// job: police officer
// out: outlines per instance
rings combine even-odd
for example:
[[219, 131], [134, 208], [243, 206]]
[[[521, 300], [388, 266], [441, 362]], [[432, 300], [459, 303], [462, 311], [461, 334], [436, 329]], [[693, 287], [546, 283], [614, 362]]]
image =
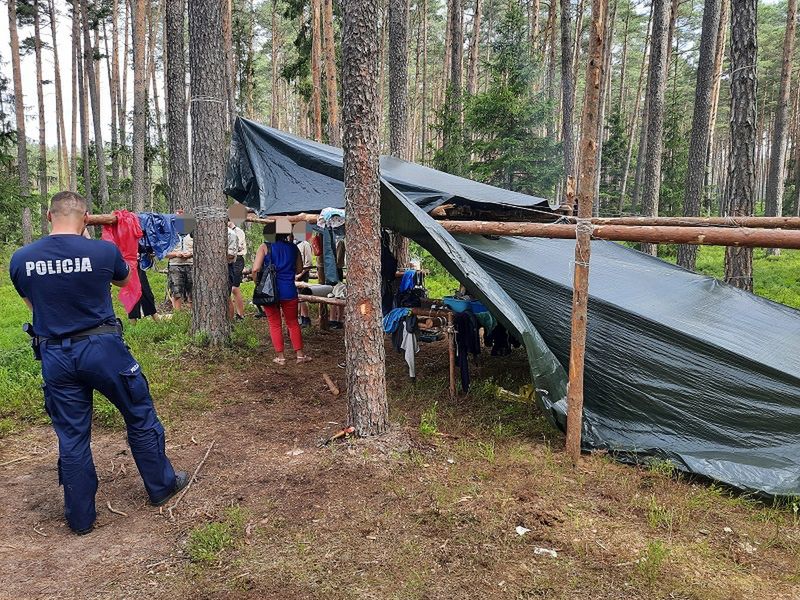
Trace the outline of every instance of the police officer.
[[125, 286], [130, 276], [129, 269], [117, 248], [109, 242], [85, 239], [81, 234], [85, 228], [88, 213], [86, 200], [74, 192], [60, 192], [52, 198], [48, 218], [51, 223], [51, 234], [15, 252], [10, 263], [11, 278], [16, 289], [33, 313], [34, 344], [38, 346], [42, 365], [45, 405], [59, 441], [58, 481], [64, 488], [65, 518], [74, 532], [84, 534], [92, 530], [96, 517], [95, 498], [98, 482], [90, 447], [93, 389], [101, 392], [120, 410], [126, 423], [128, 442], [152, 504], [157, 506], [165, 503], [189, 482], [186, 472], [175, 472], [165, 453], [164, 430], [156, 415], [146, 378], [124, 342], [113, 311], [109, 285]]

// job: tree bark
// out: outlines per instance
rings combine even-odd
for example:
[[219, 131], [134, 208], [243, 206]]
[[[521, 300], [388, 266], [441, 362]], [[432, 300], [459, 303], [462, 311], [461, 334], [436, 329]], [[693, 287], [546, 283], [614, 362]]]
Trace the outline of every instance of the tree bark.
[[91, 176], [91, 159], [89, 151], [90, 146], [89, 133], [89, 116], [87, 87], [82, 38], [82, 26], [80, 0], [73, 0], [73, 41], [77, 54], [77, 76], [81, 140], [82, 175], [84, 186], [84, 196], [89, 207], [93, 207], [93, 192]]
[[[389, 135], [390, 155], [405, 160], [409, 160], [408, 119], [408, 32], [409, 4], [408, 0], [392, 0], [389, 4]], [[393, 237], [393, 250], [398, 263], [402, 267], [408, 264], [408, 254], [409, 244], [408, 239], [396, 233]]]
[[[120, 145], [123, 150], [127, 148], [128, 115], [127, 111], [128, 101], [128, 77], [129, 71], [128, 64], [128, 60], [133, 28], [133, 8], [132, 3], [136, 0], [125, 0], [124, 27], [124, 45], [121, 69], [122, 89], [118, 99], [120, 105], [118, 111], [120, 138]], [[127, 158], [127, 153], [125, 152], [121, 161], [121, 177], [124, 179], [128, 178], [129, 172], [129, 164]]]
[[470, 40], [469, 51], [468, 76], [467, 91], [470, 96], [474, 96], [477, 92], [479, 56], [480, 37], [482, 13], [483, 8], [482, 4], [482, 0], [475, 0], [475, 4], [472, 25], [472, 31]]
[[[709, 144], [711, 111], [714, 81], [713, 72], [718, 40], [721, 0], [705, 0], [696, 81], [696, 89], [684, 200], [683, 215], [689, 217], [699, 216], [703, 194]], [[681, 266], [691, 270], [695, 269], [697, 252], [696, 247], [683, 245], [678, 248], [677, 262]]]
[[[707, 159], [710, 167], [715, 145], [715, 135], [722, 78], [723, 59], [726, 50], [729, 15], [729, 0], [720, 0], [720, 16], [719, 25], [714, 63], [712, 97], [711, 102], [711, 112], [709, 126], [709, 147]], [[710, 207], [711, 201], [711, 186], [706, 185], [706, 201]], [[719, 192], [720, 187], [718, 181], [715, 186], [718, 191], [718, 198], [725, 194]], [[711, 177], [712, 169], [707, 169], [708, 177]]]
[[63, 190], [67, 184], [66, 179], [69, 172], [69, 158], [66, 139], [66, 134], [65, 117], [63, 105], [63, 90], [59, 57], [57, 45], [57, 32], [56, 13], [54, 4], [54, 0], [49, 0], [49, 14], [53, 46], [54, 68], [55, 87], [58, 135], [60, 140], [59, 165], [59, 187]]
[[272, 80], [271, 93], [271, 105], [270, 126], [274, 128], [278, 128], [280, 119], [279, 110], [279, 77], [278, 60], [280, 43], [279, 34], [279, 25], [277, 4], [278, 0], [273, 0], [272, 4], [271, 59]]
[[[732, 216], [749, 216], [753, 214], [756, 179], [756, 149], [757, 53], [757, 0], [731, 0], [731, 68], [730, 87], [731, 105], [730, 136], [731, 142], [727, 196], [727, 202]], [[752, 265], [752, 249], [727, 247], [725, 255], [725, 279], [727, 283], [748, 291], [753, 290]]]
[[228, 122], [227, 126], [228, 130], [232, 130], [237, 114], [235, 94], [236, 83], [235, 82], [235, 71], [232, 34], [232, 0], [224, 0], [221, 31], [223, 35], [224, 49], [224, 70], [226, 84], [228, 115]]
[[428, 83], [427, 79], [428, 67], [428, 0], [422, 0], [422, 68], [421, 115], [421, 162], [425, 164], [427, 156], [428, 134]]
[[69, 177], [69, 191], [77, 192], [77, 163], [78, 131], [78, 59], [77, 50], [78, 42], [75, 38], [75, 29], [73, 26], [72, 37], [72, 42], [71, 59], [72, 63], [71, 80], [71, 143], [70, 154]]
[[378, 67], [378, 0], [349, 0], [343, 4], [342, 53], [344, 179], [348, 245], [349, 282], [345, 310], [345, 345], [349, 421], [359, 436], [380, 435], [388, 429], [388, 407], [385, 376], [385, 356], [380, 304], [380, 210], [377, 83]]
[[10, 39], [15, 105], [15, 109], [17, 144], [17, 166], [20, 182], [20, 196], [26, 205], [23, 209], [21, 221], [22, 229], [23, 244], [29, 244], [32, 240], [31, 213], [30, 209], [27, 205], [30, 195], [30, 183], [27, 153], [27, 141], [25, 129], [24, 97], [23, 93], [21, 73], [19, 41], [17, 27], [17, 8], [16, 0], [8, 0], [9, 35]]
[[[575, 265], [574, 273], [568, 396], [567, 401], [567, 432], [566, 449], [574, 463], [580, 458], [583, 408], [584, 357], [588, 316], [590, 243], [592, 232], [590, 224], [581, 223], [576, 228]], [[578, 219], [587, 219], [591, 217], [595, 181], [598, 167], [597, 160], [599, 110], [603, 77], [603, 50], [605, 38], [607, 0], [593, 0], [588, 64], [586, 74], [586, 88], [583, 108], [581, 150], [582, 158], [579, 177]]]
[[224, 42], [219, 33], [222, 28], [223, 14], [227, 12], [227, 0], [192, 0], [188, 3], [189, 27], [189, 58], [192, 101], [191, 105], [193, 182], [192, 187], [192, 205], [197, 224], [194, 233], [194, 279], [192, 331], [214, 345], [224, 343], [230, 336], [230, 326], [227, 319], [228, 281], [226, 254], [226, 226], [227, 218], [226, 201], [222, 192], [226, 127], [226, 61]]
[[323, 39], [325, 58], [326, 95], [328, 115], [328, 140], [331, 145], [341, 146], [341, 128], [339, 114], [339, 104], [336, 59], [336, 50], [333, 11], [333, 0], [323, 0]]
[[189, 209], [190, 199], [191, 173], [189, 159], [187, 124], [185, 46], [185, 23], [186, 5], [185, 0], [167, 0], [166, 5], [165, 23], [166, 27], [165, 33], [167, 53], [165, 91], [166, 89], [167, 136], [169, 167], [168, 176], [168, 198], [171, 211]]
[[145, 174], [145, 141], [148, 133], [146, 120], [147, 108], [146, 32], [146, 25], [148, 0], [130, 0], [133, 4], [133, 68], [134, 72], [133, 123], [133, 138], [132, 142], [133, 150], [132, 177], [133, 207], [136, 212], [144, 212], [147, 194]]
[[[573, 76], [573, 52], [571, 10], [571, 0], [560, 0], [561, 10], [561, 68], [562, 90], [562, 132], [563, 164], [565, 181], [564, 190], [574, 189], [575, 169], [575, 157], [573, 123], [573, 113], [575, 89], [575, 80]], [[567, 198], [570, 194], [565, 192], [565, 196], [561, 200], [562, 205], [574, 209], [571, 205], [572, 200]]]
[[322, 125], [321, 82], [322, 43], [321, 38], [321, 0], [311, 0], [312, 20], [312, 44], [311, 63], [312, 85], [311, 103], [313, 119], [314, 139], [320, 143], [322, 140], [322, 134], [323, 130]]
[[96, 53], [90, 38], [90, 30], [91, 26], [88, 17], [88, 0], [81, 0], [81, 7], [84, 37], [84, 61], [89, 82], [89, 93], [94, 131], [96, 164], [98, 175], [98, 192], [101, 209], [105, 211], [109, 205], [109, 194], [106, 170], [105, 149], [103, 144], [98, 81], [95, 71], [94, 58]]
[[[653, 0], [653, 29], [651, 39], [651, 48], [648, 85], [647, 134], [647, 147], [643, 165], [642, 200], [642, 215], [647, 216], [657, 216], [661, 181], [661, 164], [662, 160], [664, 104], [666, 85], [666, 75], [669, 53], [670, 4], [665, 0]], [[642, 252], [657, 255], [657, 245], [644, 243], [641, 247]]]
[[[105, 18], [102, 22], [104, 46], [106, 55], [106, 67], [109, 86], [109, 90], [111, 111], [111, 145], [110, 149], [111, 167], [111, 183], [109, 193], [111, 199], [116, 201], [119, 189], [119, 163], [117, 118], [117, 95], [118, 91], [115, 86], [115, 74], [112, 62], [116, 58], [115, 54], [117, 43], [116, 39], [112, 39], [112, 50], [109, 49], [106, 21]], [[118, 11], [118, 0], [114, 0], [112, 7], [112, 37], [116, 36], [116, 15]]]
[[38, 185], [40, 212], [40, 228], [42, 237], [48, 234], [48, 222], [47, 218], [48, 204], [47, 153], [45, 115], [43, 85], [42, 50], [41, 29], [40, 25], [41, 17], [41, 6], [38, 0], [34, 0], [33, 4], [34, 36], [34, 46], [36, 69], [36, 82], [38, 109], [39, 143], [38, 170]]
[[[547, 28], [549, 35], [548, 65], [545, 86], [547, 93], [548, 101], [554, 112], [557, 110], [555, 95], [556, 47], [556, 0], [550, 0], [548, 11], [548, 19]], [[547, 120], [547, 131], [546, 133], [549, 138], [554, 138], [556, 130], [555, 125], [555, 120], [554, 115]]]
[[[781, 216], [783, 211], [783, 201], [785, 189], [787, 142], [788, 144], [789, 99], [791, 88], [792, 62], [794, 50], [797, 14], [797, 0], [788, 0], [787, 15], [787, 21], [784, 42], [779, 95], [776, 110], [772, 142], [771, 157], [766, 193], [766, 216]], [[773, 255], [781, 254], [779, 249], [768, 249], [767, 253]]]
[[530, 0], [530, 17], [529, 21], [530, 37], [530, 48], [532, 60], [536, 61], [536, 48], [540, 46], [538, 38], [539, 36], [540, 0]]
[[620, 64], [620, 72], [619, 91], [618, 106], [617, 110], [623, 122], [625, 121], [625, 98], [626, 88], [625, 90], [626, 81], [628, 54], [629, 20], [631, 12], [630, 7], [626, 7], [626, 12], [623, 35], [623, 46]]

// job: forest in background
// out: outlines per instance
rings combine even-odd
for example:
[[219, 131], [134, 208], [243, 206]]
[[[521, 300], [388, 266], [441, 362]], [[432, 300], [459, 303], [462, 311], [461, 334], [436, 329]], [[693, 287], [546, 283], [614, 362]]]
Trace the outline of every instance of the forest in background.
[[[738, 199], [728, 185], [732, 170], [730, 117], [732, 61], [737, 59], [731, 41], [732, 28], [749, 26], [732, 18], [731, 0], [610, 1], [600, 110], [602, 129], [595, 212], [600, 215], [800, 215], [800, 94], [791, 94], [795, 49], [796, 0], [757, 4], [755, 113], [755, 184], [752, 198]], [[30, 219], [56, 190], [71, 188], [91, 196], [96, 212], [119, 208], [165, 211], [187, 206], [188, 187], [176, 181], [189, 171], [188, 150], [171, 157], [169, 139], [171, 106], [181, 102], [185, 122], [188, 103], [186, 69], [170, 71], [170, 52], [184, 56], [186, 43], [168, 32], [179, 18], [181, 37], [186, 36], [184, 2], [161, 0], [7, 0], [11, 43], [0, 51], [6, 67], [28, 53], [36, 55], [36, 76], [38, 97], [18, 99], [12, 76], [0, 79], [0, 203], [0, 234], [6, 242], [18, 242], [45, 229], [43, 217]], [[581, 119], [591, 3], [581, 0], [422, 0], [382, 4], [379, 15], [380, 150], [447, 171], [549, 199], [554, 205], [570, 202]], [[236, 114], [333, 145], [341, 145], [341, 6], [332, 0], [229, 0], [221, 34], [225, 45], [228, 130]], [[59, 108], [70, 94], [73, 110], [44, 114], [43, 93], [54, 93]], [[71, 36], [73, 55], [59, 57], [55, 36]], [[54, 115], [58, 145], [47, 147], [44, 130]], [[110, 94], [110, 115], [101, 114], [101, 93]], [[394, 130], [405, 129], [394, 148], [389, 131]], [[677, 258], [692, 268], [694, 254]], [[390, 94], [393, 85], [403, 87], [403, 93]]]

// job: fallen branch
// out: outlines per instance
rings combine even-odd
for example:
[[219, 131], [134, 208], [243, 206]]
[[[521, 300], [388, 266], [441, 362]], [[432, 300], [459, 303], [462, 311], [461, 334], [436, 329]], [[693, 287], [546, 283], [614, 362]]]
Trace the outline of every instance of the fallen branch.
[[327, 373], [323, 373], [323, 378], [332, 394], [336, 397], [340, 396], [340, 391], [333, 381]]
[[107, 507], [109, 511], [115, 514], [120, 515], [128, 518], [128, 514], [126, 513], [113, 508], [110, 502], [111, 501], [107, 501]]
[[31, 459], [34, 456], [24, 456], [26, 457], [21, 457], [7, 461], [3, 463], [0, 463], [0, 467], [4, 467], [15, 463]]
[[175, 509], [189, 490], [196, 477], [209, 455], [215, 444], [215, 440], [213, 440], [209, 446], [203, 458], [198, 465], [193, 474], [189, 482], [182, 492], [179, 495], [175, 501], [167, 510], [170, 520], [174, 520], [173, 510]]
[[49, 536], [45, 533], [37, 529], [38, 525], [33, 527], [33, 531], [39, 535], [43, 537], [47, 537]]
[[322, 447], [327, 446], [334, 441], [338, 439], [343, 438], [355, 432], [355, 428], [351, 426], [341, 430], [323, 442]]

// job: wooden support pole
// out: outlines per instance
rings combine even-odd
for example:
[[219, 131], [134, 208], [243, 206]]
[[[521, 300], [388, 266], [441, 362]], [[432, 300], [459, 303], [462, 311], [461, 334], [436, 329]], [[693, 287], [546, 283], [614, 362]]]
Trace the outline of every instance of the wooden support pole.
[[594, 183], [598, 167], [597, 160], [598, 130], [601, 82], [605, 76], [603, 72], [603, 49], [605, 34], [607, 0], [593, 0], [585, 94], [583, 114], [578, 192], [578, 224], [574, 226], [576, 239], [573, 293], [572, 328], [569, 367], [569, 381], [567, 399], [567, 426], [566, 451], [576, 464], [580, 457], [583, 414], [584, 370], [585, 346], [587, 329], [590, 247], [593, 226], [590, 221], [595, 190]]
[[[593, 225], [659, 226], [664, 227], [725, 227], [732, 228], [736, 227], [774, 229], [800, 229], [800, 218], [796, 217], [598, 217], [590, 219]], [[565, 216], [564, 218], [575, 222], [575, 217]]]
[[447, 334], [448, 342], [449, 364], [449, 391], [451, 400], [457, 400], [456, 383], [456, 356], [455, 333], [453, 325], [453, 315], [451, 311], [447, 317]]
[[[701, 245], [800, 249], [800, 219], [793, 217], [750, 217], [734, 219], [724, 218], [703, 220], [719, 226], [681, 225], [688, 218], [677, 218], [664, 225], [635, 223], [666, 223], [665, 218], [586, 219], [586, 223], [593, 224], [592, 238], [613, 241], [644, 243]], [[576, 239], [578, 225], [519, 222], [465, 221], [441, 220], [439, 224], [450, 233], [505, 236], [535, 237], [557, 239]], [[114, 224], [117, 218], [112, 214], [99, 214], [88, 216], [88, 225]], [[315, 215], [306, 214], [289, 217], [296, 222], [312, 221]], [[275, 222], [271, 219], [248, 218], [249, 222]], [[779, 225], [784, 228], [770, 228], [758, 219], [768, 219], [772, 226]], [[755, 227], [732, 226], [734, 222], [740, 225], [747, 224]], [[617, 224], [602, 224], [610, 220]]]
[[[592, 239], [646, 243], [704, 245], [800, 249], [800, 230], [710, 227], [703, 227], [611, 225], [597, 225], [592, 228], [591, 235]], [[441, 221], [440, 224], [451, 233], [567, 239], [576, 239], [577, 224], [551, 224], [508, 222], [462, 221]], [[591, 225], [591, 221], [586, 219], [587, 225]]]

